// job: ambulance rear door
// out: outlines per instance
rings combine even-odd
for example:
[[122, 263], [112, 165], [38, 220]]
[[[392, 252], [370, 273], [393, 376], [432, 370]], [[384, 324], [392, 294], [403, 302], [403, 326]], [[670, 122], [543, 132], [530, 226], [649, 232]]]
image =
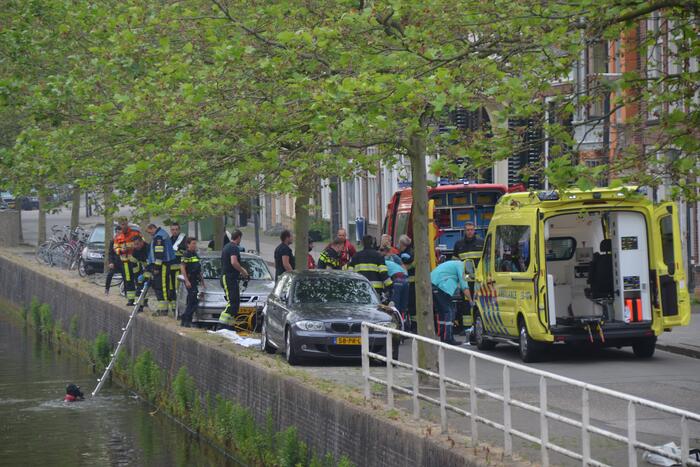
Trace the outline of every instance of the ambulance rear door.
[[657, 299], [661, 305], [663, 327], [666, 328], [674, 326], [687, 325], [690, 319], [690, 307], [689, 296], [683, 262], [678, 206], [674, 203], [668, 202], [655, 207], [651, 231], [654, 245], [654, 259], [652, 267], [657, 272]]

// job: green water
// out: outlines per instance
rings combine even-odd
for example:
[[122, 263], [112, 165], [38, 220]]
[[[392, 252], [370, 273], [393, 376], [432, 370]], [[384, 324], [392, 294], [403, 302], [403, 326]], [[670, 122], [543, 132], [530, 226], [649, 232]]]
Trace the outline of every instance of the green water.
[[207, 443], [199, 440], [167, 417], [158, 413], [150, 415], [151, 408], [117, 385], [106, 385], [97, 397], [74, 403], [63, 402], [66, 385], [71, 382], [78, 384], [86, 395], [94, 388], [96, 377], [88, 364], [65, 350], [61, 353], [36, 336], [33, 329], [21, 326], [0, 309], [0, 466], [233, 466], [238, 464]]

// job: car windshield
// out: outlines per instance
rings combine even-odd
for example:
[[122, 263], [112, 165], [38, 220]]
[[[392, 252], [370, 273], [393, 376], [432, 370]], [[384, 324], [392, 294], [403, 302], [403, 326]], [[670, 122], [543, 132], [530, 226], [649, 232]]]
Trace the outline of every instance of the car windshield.
[[99, 225], [95, 227], [90, 235], [88, 242], [91, 243], [104, 243], [105, 237], [105, 230], [103, 225]]
[[294, 291], [294, 302], [299, 303], [341, 303], [364, 304], [373, 304], [378, 302], [376, 294], [369, 283], [363, 280], [347, 278], [348, 277], [310, 277], [297, 280]]
[[[241, 258], [241, 265], [248, 271], [251, 279], [260, 280], [272, 280], [271, 274], [265, 263], [259, 258]], [[202, 268], [204, 279], [219, 279], [222, 274], [222, 264], [220, 258], [206, 258], [202, 260]]]

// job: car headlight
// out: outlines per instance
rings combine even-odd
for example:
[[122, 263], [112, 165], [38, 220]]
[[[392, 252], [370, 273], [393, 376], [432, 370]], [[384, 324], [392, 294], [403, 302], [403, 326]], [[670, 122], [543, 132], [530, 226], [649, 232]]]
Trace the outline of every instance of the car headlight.
[[325, 330], [325, 323], [318, 321], [311, 321], [304, 320], [294, 323], [298, 328], [307, 331], [321, 331]]
[[388, 321], [384, 322], [379, 322], [375, 324], [393, 329], [397, 329], [398, 327], [397, 323], [393, 321]]

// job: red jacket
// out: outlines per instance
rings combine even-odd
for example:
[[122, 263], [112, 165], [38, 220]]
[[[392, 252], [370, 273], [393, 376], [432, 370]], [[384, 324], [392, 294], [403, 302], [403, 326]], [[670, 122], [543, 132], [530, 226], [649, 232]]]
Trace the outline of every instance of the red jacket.
[[346, 239], [343, 249], [341, 252], [341, 257], [340, 261], [343, 266], [349, 263], [352, 258], [357, 252], [355, 247], [350, 241]]
[[311, 254], [307, 254], [307, 269], [315, 269], [315, 262]]

